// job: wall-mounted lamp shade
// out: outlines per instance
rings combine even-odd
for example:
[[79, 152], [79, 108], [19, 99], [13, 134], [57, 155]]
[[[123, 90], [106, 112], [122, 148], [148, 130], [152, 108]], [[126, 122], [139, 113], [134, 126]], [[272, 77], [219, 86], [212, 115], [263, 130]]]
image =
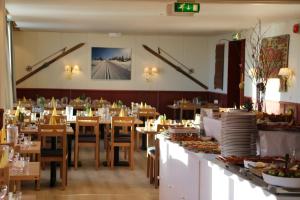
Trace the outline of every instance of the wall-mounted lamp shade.
[[71, 72], [72, 70], [71, 71], [71, 66], [69, 65], [65, 65], [65, 72]]
[[155, 76], [158, 74], [158, 70], [157, 67], [145, 67], [144, 70], [144, 75], [147, 81], [149, 81]]
[[154, 67], [152, 68], [151, 69], [152, 73], [157, 73], [158, 71], [159, 70], [155, 67]]
[[75, 73], [79, 73], [80, 69], [78, 65], [74, 65], [72, 72]]
[[144, 73], [149, 73], [150, 71], [149, 67], [145, 67], [144, 69]]
[[289, 68], [280, 68], [278, 75], [288, 77], [289, 76], [291, 71], [290, 70]]

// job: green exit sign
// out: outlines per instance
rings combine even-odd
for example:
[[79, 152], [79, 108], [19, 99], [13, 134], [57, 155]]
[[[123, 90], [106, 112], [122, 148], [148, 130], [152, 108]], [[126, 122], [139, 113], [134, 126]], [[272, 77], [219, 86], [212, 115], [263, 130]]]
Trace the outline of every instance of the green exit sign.
[[177, 12], [182, 12], [195, 13], [199, 13], [200, 9], [200, 4], [198, 3], [178, 3], [176, 2], [174, 7], [175, 7], [174, 11]]

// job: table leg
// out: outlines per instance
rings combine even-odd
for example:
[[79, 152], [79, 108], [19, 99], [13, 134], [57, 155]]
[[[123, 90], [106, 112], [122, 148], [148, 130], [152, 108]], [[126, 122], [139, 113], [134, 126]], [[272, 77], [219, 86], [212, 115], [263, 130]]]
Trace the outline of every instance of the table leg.
[[71, 135], [67, 135], [67, 147], [68, 151], [67, 149], [68, 157], [68, 167], [71, 167], [72, 165], [72, 144], [73, 136]]
[[[120, 157], [119, 152], [120, 154], [120, 148], [118, 147], [113, 147], [115, 148], [114, 153], [114, 166], [129, 166], [129, 162], [127, 161], [120, 161]], [[107, 161], [104, 161], [103, 164], [105, 166], [107, 166]]]
[[147, 138], [146, 134], [141, 134], [142, 136], [142, 144], [141, 148], [142, 150], [146, 150], [147, 148]]
[[[56, 162], [51, 162], [50, 165], [50, 187], [51, 187], [55, 186], [56, 182]], [[51, 149], [54, 149], [55, 151], [56, 147], [56, 137], [52, 137], [51, 140]]]

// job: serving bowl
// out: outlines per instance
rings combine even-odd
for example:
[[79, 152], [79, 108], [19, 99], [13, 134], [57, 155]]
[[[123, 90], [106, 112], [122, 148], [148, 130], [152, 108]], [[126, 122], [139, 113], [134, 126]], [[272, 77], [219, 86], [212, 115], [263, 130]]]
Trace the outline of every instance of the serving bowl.
[[300, 178], [296, 178], [284, 177], [270, 175], [263, 172], [262, 174], [263, 176], [264, 181], [269, 184], [272, 185], [288, 188], [300, 188]]

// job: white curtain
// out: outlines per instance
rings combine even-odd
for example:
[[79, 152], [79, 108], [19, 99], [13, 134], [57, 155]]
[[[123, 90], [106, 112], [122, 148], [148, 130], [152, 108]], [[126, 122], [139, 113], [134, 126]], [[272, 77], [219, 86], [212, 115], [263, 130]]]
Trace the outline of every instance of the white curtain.
[[7, 32], [6, 13], [5, 4], [5, 0], [0, 0], [0, 108], [12, 108], [13, 97], [12, 88], [12, 70], [10, 64], [9, 66], [8, 58], [9, 54], [8, 53], [8, 45]]

